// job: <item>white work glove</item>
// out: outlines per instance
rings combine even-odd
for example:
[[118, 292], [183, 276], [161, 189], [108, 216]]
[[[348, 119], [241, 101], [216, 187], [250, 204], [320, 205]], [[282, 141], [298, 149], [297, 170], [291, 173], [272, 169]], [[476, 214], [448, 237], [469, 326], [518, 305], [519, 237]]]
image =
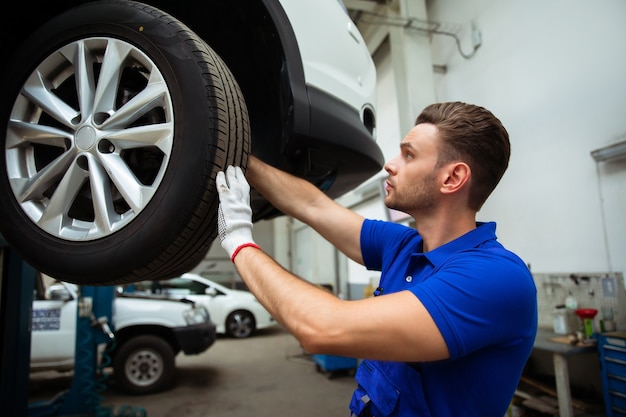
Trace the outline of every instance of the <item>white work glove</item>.
[[229, 166], [225, 172], [218, 172], [216, 179], [216, 184], [220, 200], [220, 204], [218, 210], [218, 233], [221, 244], [224, 249], [228, 254], [233, 262], [236, 255], [243, 247], [250, 246], [260, 248], [254, 242], [252, 235], [252, 211], [250, 205], [250, 187], [247, 182], [244, 174], [240, 167]]

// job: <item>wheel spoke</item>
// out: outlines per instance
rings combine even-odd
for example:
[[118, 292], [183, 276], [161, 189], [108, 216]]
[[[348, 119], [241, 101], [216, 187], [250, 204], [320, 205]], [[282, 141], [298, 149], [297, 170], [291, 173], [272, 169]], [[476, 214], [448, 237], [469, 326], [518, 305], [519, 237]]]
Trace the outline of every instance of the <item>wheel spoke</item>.
[[[34, 175], [29, 178], [12, 178], [11, 183], [16, 197], [20, 203], [33, 200], [39, 200], [43, 198], [46, 191], [63, 176], [67, 177], [67, 169], [71, 166], [74, 156], [70, 153], [65, 153], [53, 161]], [[57, 187], [57, 192], [59, 191]]]
[[140, 183], [121, 157], [117, 154], [106, 154], [100, 156], [100, 160], [104, 166], [104, 168], [126, 202], [136, 214], [143, 209], [154, 192], [154, 187], [149, 186], [145, 186]]
[[95, 96], [94, 113], [112, 113], [115, 109], [115, 98], [118, 92], [119, 84], [124, 62], [131, 50], [131, 45], [114, 40], [110, 40], [107, 45], [106, 51], [104, 55]]
[[84, 183], [88, 175], [86, 171], [80, 168], [75, 161], [70, 166], [60, 182], [49, 203], [38, 222], [38, 225], [47, 231], [56, 235], [61, 234], [64, 227], [68, 224], [70, 220], [66, 215], [68, 209]]
[[68, 45], [61, 49], [60, 53], [64, 55], [68, 61], [73, 63], [75, 71], [76, 89], [79, 102], [79, 106], [83, 122], [92, 112], [92, 108], [94, 101], [94, 95], [95, 83], [93, 71], [93, 67], [94, 61], [93, 57], [89, 51], [85, 46], [85, 42], [79, 41]]
[[148, 85], [140, 92], [111, 116], [103, 125], [102, 127], [106, 129], [117, 129], [125, 127], [156, 107], [162, 107], [164, 104], [164, 97], [167, 93], [167, 86], [160, 76], [156, 76], [155, 73], [151, 73], [150, 79]]
[[12, 119], [9, 123], [9, 132], [6, 144], [7, 149], [19, 147], [24, 145], [39, 144], [52, 146], [60, 148], [64, 148], [71, 135], [60, 129], [44, 125], [36, 124]]
[[110, 190], [108, 177], [102, 165], [93, 160], [90, 160], [90, 167], [89, 174], [95, 216], [94, 225], [99, 231], [108, 234], [114, 229], [113, 224], [119, 217], [115, 212], [112, 195]]
[[40, 70], [36, 70], [30, 76], [23, 87], [22, 94], [28, 98], [53, 118], [67, 127], [74, 128], [72, 121], [79, 117], [79, 112], [66, 103], [53, 93], [49, 89], [43, 75]]
[[165, 155], [169, 157], [173, 144], [173, 122], [155, 124], [113, 131], [106, 135], [106, 138], [115, 144], [117, 148], [122, 150], [152, 146], [159, 148]]

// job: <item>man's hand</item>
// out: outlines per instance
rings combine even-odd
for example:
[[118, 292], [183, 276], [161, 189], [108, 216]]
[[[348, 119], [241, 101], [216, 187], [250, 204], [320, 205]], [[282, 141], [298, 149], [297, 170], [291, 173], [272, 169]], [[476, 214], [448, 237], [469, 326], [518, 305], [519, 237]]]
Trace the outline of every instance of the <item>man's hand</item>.
[[218, 172], [216, 179], [216, 184], [220, 201], [218, 212], [218, 232], [220, 241], [223, 248], [230, 256], [232, 261], [242, 247], [250, 246], [257, 247], [252, 237], [252, 211], [250, 207], [250, 187], [240, 167], [229, 166], [225, 172]]

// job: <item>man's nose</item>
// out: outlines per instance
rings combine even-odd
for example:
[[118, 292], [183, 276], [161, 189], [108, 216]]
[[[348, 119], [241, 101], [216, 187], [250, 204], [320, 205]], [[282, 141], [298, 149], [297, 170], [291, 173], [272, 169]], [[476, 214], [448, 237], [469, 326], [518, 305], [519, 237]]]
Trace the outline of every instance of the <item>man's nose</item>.
[[395, 158], [385, 163], [384, 167], [385, 171], [391, 174], [391, 173], [395, 172], [396, 165], [395, 162]]

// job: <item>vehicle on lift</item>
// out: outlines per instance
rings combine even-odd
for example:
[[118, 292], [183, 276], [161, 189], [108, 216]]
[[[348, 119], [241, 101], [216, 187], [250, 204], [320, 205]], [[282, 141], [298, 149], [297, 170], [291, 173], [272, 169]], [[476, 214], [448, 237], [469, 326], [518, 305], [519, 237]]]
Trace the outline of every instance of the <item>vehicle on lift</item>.
[[[216, 329], [206, 308], [189, 300], [173, 299], [123, 294], [116, 294], [112, 298], [112, 321], [109, 325], [114, 336], [111, 343], [100, 347], [101, 354], [106, 356], [102, 363], [109, 362], [116, 387], [130, 394], [149, 394], [170, 388], [175, 379], [175, 357], [181, 352], [187, 355], [200, 354], [213, 345], [216, 339]], [[77, 361], [85, 359], [76, 353], [76, 340], [80, 343], [82, 338], [88, 341], [84, 334], [77, 335], [77, 323], [80, 287], [70, 283], [56, 281], [48, 286], [38, 284], [33, 303], [31, 341], [31, 372], [54, 370], [65, 371], [77, 368]], [[111, 370], [103, 369], [105, 373]]]
[[165, 280], [155, 281], [142, 281], [126, 287], [126, 289], [132, 288], [133, 293], [157, 295], [174, 298], [183, 298], [191, 300], [206, 307], [216, 325], [217, 333], [226, 335], [233, 338], [246, 338], [255, 334], [257, 330], [268, 328], [279, 324], [260, 303], [252, 293], [248, 291], [230, 288], [196, 274], [187, 273], [180, 276]]
[[[31, 265], [55, 278], [84, 285], [110, 285], [174, 277], [192, 269], [203, 259], [217, 234], [216, 215], [219, 202], [215, 185], [216, 174], [232, 164], [245, 168], [250, 154], [312, 182], [334, 199], [381, 171], [384, 157], [375, 140], [375, 66], [365, 43], [340, 0], [269, 0], [187, 1], [147, 0], [148, 4], [125, 0], [61, 0], [12, 3], [14, 19], [6, 19], [0, 30], [1, 75], [0, 120], [0, 194], [0, 233]], [[282, 215], [254, 190], [251, 196], [254, 221]]]

